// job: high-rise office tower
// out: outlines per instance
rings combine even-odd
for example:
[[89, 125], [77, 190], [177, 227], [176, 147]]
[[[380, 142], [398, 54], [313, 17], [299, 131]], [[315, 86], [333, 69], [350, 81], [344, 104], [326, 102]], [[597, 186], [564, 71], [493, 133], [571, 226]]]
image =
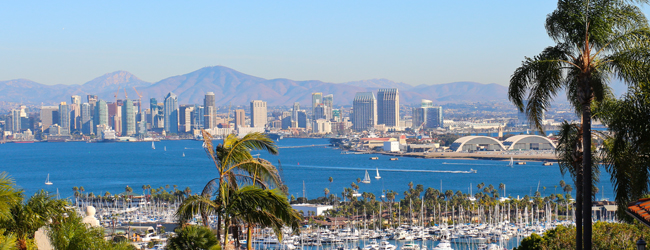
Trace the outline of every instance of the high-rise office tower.
[[298, 111], [300, 110], [300, 106], [299, 102], [295, 102], [293, 105], [292, 112], [292, 119], [293, 121], [297, 121], [298, 119]]
[[444, 126], [443, 121], [443, 116], [442, 107], [439, 106], [437, 107], [434, 106], [432, 101], [424, 99], [421, 102], [421, 107], [413, 109], [413, 121], [412, 125], [414, 129], [423, 128], [438, 128]]
[[59, 125], [61, 128], [61, 134], [66, 135], [70, 133], [70, 120], [71, 122], [69, 105], [65, 102], [61, 102], [59, 106], [59, 120], [60, 124]]
[[168, 133], [178, 133], [178, 100], [177, 96], [173, 93], [169, 92], [165, 98], [164, 105], [164, 130]]
[[78, 95], [72, 95], [71, 98], [71, 103], [68, 105], [70, 110], [70, 119], [71, 117], [70, 126], [70, 131], [79, 130], [80, 130], [80, 121], [81, 111], [80, 113], [81, 97]]
[[392, 88], [388, 89], [380, 89], [377, 94], [377, 124], [383, 124], [389, 127], [395, 127], [399, 126], [399, 93], [397, 88]]
[[313, 110], [313, 121], [320, 119], [327, 119], [327, 106], [326, 106], [323, 104], [317, 104], [317, 105]]
[[193, 105], [180, 105], [179, 110], [179, 132], [191, 132], [192, 130], [192, 114], [194, 110], [195, 106]]
[[19, 133], [21, 130], [21, 110], [19, 109], [13, 109], [11, 112], [11, 130], [16, 133]]
[[215, 127], [216, 127], [216, 115], [215, 96], [213, 92], [209, 92], [205, 94], [204, 103], [204, 110], [205, 116], [203, 126], [207, 129], [211, 129]]
[[94, 111], [96, 103], [98, 100], [98, 99], [97, 95], [87, 95], [87, 100], [90, 106], [89, 107], [91, 111], [91, 120], [93, 116], [94, 115]]
[[192, 125], [193, 129], [200, 129], [204, 128], [205, 116], [205, 111], [204, 106], [200, 105], [194, 105], [194, 109], [192, 115]]
[[136, 125], [134, 105], [133, 101], [129, 99], [127, 99], [123, 102], [122, 111], [122, 136], [130, 136], [135, 135], [136, 131]]
[[317, 93], [312, 93], [312, 119], [313, 119], [315, 112], [315, 108], [320, 104], [322, 104], [322, 93], [320, 92], [315, 92]]
[[307, 115], [305, 111], [303, 110], [299, 110], [298, 113], [298, 121], [297, 119], [298, 127], [301, 128], [307, 128]]
[[323, 97], [323, 103], [325, 107], [325, 116], [327, 120], [329, 120], [333, 119], [332, 111], [333, 109], [333, 95], [331, 94], [329, 94]]
[[251, 109], [251, 127], [258, 127], [263, 128], [266, 126], [267, 120], [267, 106], [266, 102], [259, 100], [255, 100], [250, 103]]
[[141, 135], [146, 135], [147, 127], [147, 115], [145, 111], [141, 111], [143, 112], [139, 112], [136, 116], [136, 134]]
[[40, 116], [42, 126], [42, 130], [44, 130], [48, 129], [50, 125], [55, 124], [57, 119], [56, 116], [58, 116], [58, 106], [43, 106], [41, 107]]
[[377, 120], [376, 99], [372, 92], [357, 92], [353, 101], [353, 130], [361, 132], [359, 131], [369, 130], [373, 129], [376, 124]]
[[93, 129], [96, 135], [100, 135], [98, 133], [102, 131], [97, 131], [97, 127], [99, 126], [108, 127], [109, 118], [108, 113], [108, 107], [107, 103], [103, 100], [98, 100], [95, 106], [94, 116]]
[[245, 126], [245, 110], [241, 109], [237, 109], [236, 111], [235, 109], [235, 117], [234, 115], [235, 121], [235, 128], [237, 129], [241, 127]]
[[81, 105], [81, 119], [80, 117], [81, 123], [81, 132], [86, 135], [88, 135], [92, 133], [92, 126], [91, 113], [90, 104], [88, 103], [84, 103], [82, 104]]

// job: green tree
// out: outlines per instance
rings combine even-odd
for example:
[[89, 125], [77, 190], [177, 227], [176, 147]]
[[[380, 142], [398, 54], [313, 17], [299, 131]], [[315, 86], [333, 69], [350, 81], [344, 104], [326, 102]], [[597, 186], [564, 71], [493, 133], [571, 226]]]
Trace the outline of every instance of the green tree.
[[[559, 0], [556, 10], [547, 16], [546, 29], [549, 36], [556, 42], [555, 46], [548, 47], [540, 54], [532, 58], [527, 58], [511, 77], [508, 93], [510, 99], [521, 112], [525, 110], [532, 124], [542, 130], [542, 114], [548, 109], [552, 100], [561, 89], [565, 89], [569, 100], [581, 116], [582, 136], [583, 160], [582, 164], [584, 180], [592, 180], [591, 129], [592, 109], [591, 105], [593, 100], [602, 101], [606, 93], [610, 76], [616, 77], [631, 85], [647, 80], [648, 69], [644, 68], [647, 60], [648, 44], [650, 34], [647, 21], [641, 9], [633, 3], [637, 2], [646, 3], [646, 0], [633, 1], [629, 0]], [[590, 219], [582, 219], [584, 239], [576, 238], [576, 249], [582, 249], [582, 240], [586, 249], [591, 249], [592, 231]], [[582, 212], [585, 216], [590, 215], [592, 196], [584, 195]], [[580, 185], [576, 188], [581, 188], [584, 194], [592, 194], [592, 185]]]
[[11, 214], [10, 212], [11, 208], [17, 205], [22, 201], [22, 197], [23, 191], [16, 188], [14, 180], [5, 172], [1, 172], [0, 175], [0, 220], [5, 220], [11, 218]]
[[176, 235], [168, 239], [167, 249], [174, 250], [213, 250], [220, 249], [218, 241], [216, 236], [212, 233], [210, 229], [206, 227], [194, 225], [189, 225], [184, 227], [179, 228], [175, 229]]
[[[229, 214], [224, 212], [228, 211], [230, 194], [239, 189], [239, 184], [255, 185], [265, 189], [274, 188], [279, 188], [286, 194], [286, 188], [283, 184], [278, 171], [276, 167], [266, 160], [259, 158], [254, 158], [251, 154], [251, 150], [264, 150], [274, 155], [278, 154], [278, 150], [274, 142], [264, 134], [260, 133], [250, 133], [241, 138], [233, 134], [229, 135], [224, 139], [223, 143], [213, 146], [211, 135], [203, 129], [204, 145], [204, 149], [213, 162], [218, 172], [218, 176], [207, 183], [200, 195], [208, 200], [212, 199], [217, 206], [208, 206], [207, 203], [197, 203], [197, 207], [182, 211], [179, 207], [179, 213], [185, 213], [200, 214], [203, 219], [204, 226], [208, 226], [208, 216], [212, 214], [217, 214], [217, 235], [221, 235], [221, 230], [222, 224], [227, 228], [227, 223], [230, 221]], [[224, 234], [222, 238], [227, 239], [228, 234], [228, 230], [224, 230]]]
[[96, 228], [89, 227], [82, 222], [82, 217], [73, 212], [70, 212], [67, 217], [58, 218], [57, 223], [49, 224], [50, 230], [48, 230], [49, 234], [50, 242], [55, 249], [80, 250], [92, 249], [101, 250], [105, 249], [112, 250], [130, 250], [135, 248], [127, 242], [118, 243], [106, 241], [104, 238], [104, 231], [102, 227]]

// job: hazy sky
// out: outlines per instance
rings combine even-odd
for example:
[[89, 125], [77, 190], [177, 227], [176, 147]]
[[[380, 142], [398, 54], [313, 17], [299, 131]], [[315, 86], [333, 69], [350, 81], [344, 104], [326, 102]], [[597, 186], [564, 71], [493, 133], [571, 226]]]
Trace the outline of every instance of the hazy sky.
[[265, 78], [287, 78], [297, 80], [321, 80], [331, 82], [341, 82], [377, 78], [384, 78], [413, 85], [469, 81], [507, 85], [510, 75], [526, 56], [533, 56], [552, 43], [547, 36], [543, 26], [546, 15], [555, 9], [556, 2], [551, 0], [522, 0], [467, 1], [226, 1], [222, 2], [178, 1], [173, 2], [151, 1], [88, 1], [70, 2], [48, 1], [6, 1], [0, 9], [0, 80], [23, 78], [46, 84], [81, 84], [108, 72], [126, 70], [146, 81], [155, 82], [168, 77], [187, 73], [206, 66], [223, 65], [248, 74]]

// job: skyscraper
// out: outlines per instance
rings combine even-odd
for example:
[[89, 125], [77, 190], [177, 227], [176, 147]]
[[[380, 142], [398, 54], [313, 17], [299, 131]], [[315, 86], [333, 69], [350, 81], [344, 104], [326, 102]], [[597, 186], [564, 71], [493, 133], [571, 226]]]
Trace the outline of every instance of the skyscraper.
[[333, 95], [331, 94], [329, 94], [323, 97], [323, 103], [325, 107], [325, 116], [327, 120], [329, 120], [333, 119], [333, 113], [332, 115], [333, 105]]
[[320, 104], [322, 104], [322, 93], [320, 92], [315, 92], [317, 93], [312, 93], [312, 118], [314, 118], [315, 112], [316, 107]]
[[178, 133], [178, 100], [177, 96], [173, 93], [169, 92], [165, 98], [164, 105], [164, 130], [168, 133]]
[[301, 128], [306, 128], [307, 122], [307, 115], [305, 111], [303, 110], [299, 110], [298, 113], [298, 121], [297, 119], [298, 127]]
[[95, 113], [93, 119], [94, 119], [93, 126], [94, 124], [93, 129], [96, 135], [100, 135], [98, 133], [102, 131], [97, 131], [97, 126], [101, 126], [108, 127], [108, 123], [109, 119], [108, 114], [108, 107], [107, 103], [103, 100], [98, 100], [95, 106]]
[[59, 125], [61, 128], [61, 133], [62, 135], [66, 135], [70, 133], [70, 120], [71, 122], [70, 116], [70, 112], [69, 105], [65, 102], [61, 102], [59, 106], [59, 120], [60, 124]]
[[19, 109], [13, 109], [11, 112], [11, 130], [16, 133], [20, 132], [21, 130], [21, 110]]
[[244, 126], [245, 124], [245, 110], [241, 109], [237, 109], [236, 111], [235, 109], [235, 128], [237, 129]]
[[360, 132], [366, 130], [373, 129], [376, 124], [377, 120], [376, 99], [372, 92], [357, 92], [353, 101], [353, 129]]
[[90, 104], [88, 103], [83, 103], [81, 106], [81, 132], [86, 135], [88, 135], [92, 133], [92, 126], [91, 113]]
[[81, 101], [81, 97], [77, 95], [72, 95], [71, 98], [71, 102], [68, 106], [70, 110], [70, 131], [79, 130], [80, 130], [80, 119], [79, 119], [81, 115], [80, 109]]
[[188, 132], [192, 131], [192, 114], [194, 110], [195, 106], [193, 105], [180, 105], [179, 112], [179, 132]]
[[292, 119], [293, 121], [297, 121], [298, 119], [298, 111], [300, 110], [300, 106], [299, 102], [295, 102], [293, 105], [292, 114]]
[[266, 102], [259, 100], [255, 100], [250, 103], [251, 109], [251, 127], [256, 127], [263, 128], [266, 126], [267, 120], [267, 106]]
[[135, 135], [136, 131], [136, 127], [134, 105], [132, 100], [128, 99], [127, 99], [123, 102], [122, 111], [122, 118], [121, 116], [122, 122], [122, 136], [130, 136]]
[[389, 89], [379, 89], [377, 96], [377, 124], [383, 124], [389, 127], [395, 127], [399, 126], [399, 94], [397, 88], [393, 88]]
[[441, 106], [435, 107], [432, 101], [424, 99], [421, 102], [421, 107], [413, 109], [413, 121], [412, 125], [414, 129], [423, 128], [438, 128], [444, 126], [443, 121], [443, 112]]
[[96, 103], [97, 103], [98, 99], [97, 95], [87, 95], [87, 100], [90, 106], [89, 106], [91, 113], [91, 120], [94, 115], [94, 111]]
[[204, 103], [204, 110], [205, 116], [203, 126], [207, 129], [211, 129], [215, 127], [216, 127], [216, 111], [215, 100], [215, 96], [213, 92], [209, 92], [205, 94]]
[[55, 121], [59, 119], [55, 116], [58, 116], [58, 106], [43, 106], [41, 107], [40, 116], [42, 127], [42, 129], [45, 130], [51, 125], [56, 123], [58, 122]]
[[205, 111], [204, 106], [200, 105], [195, 105], [194, 108], [192, 116], [192, 127], [195, 129], [200, 129], [204, 128], [205, 116]]

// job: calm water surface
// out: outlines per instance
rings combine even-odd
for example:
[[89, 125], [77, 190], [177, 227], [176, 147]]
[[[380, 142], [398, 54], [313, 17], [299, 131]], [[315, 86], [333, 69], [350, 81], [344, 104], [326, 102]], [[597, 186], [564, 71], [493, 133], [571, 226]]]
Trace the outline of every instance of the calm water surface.
[[[59, 191], [62, 197], [72, 196], [72, 186], [83, 186], [88, 193], [103, 194], [107, 191], [113, 194], [123, 192], [127, 185], [133, 187], [134, 192], [142, 193], [142, 185], [150, 185], [154, 188], [177, 185], [180, 190], [189, 187], [194, 192], [199, 192], [208, 181], [216, 177], [215, 167], [201, 147], [202, 141], [156, 141], [156, 149], [151, 149], [151, 142], [123, 143], [95, 143], [73, 142], [62, 143], [0, 144], [0, 171], [7, 171], [23, 189], [30, 195], [41, 189], [53, 192]], [[515, 197], [534, 194], [538, 187], [540, 192], [547, 195], [555, 192], [562, 193], [559, 181], [564, 180], [574, 186], [569, 176], [562, 177], [556, 165], [543, 167], [541, 162], [530, 162], [510, 168], [505, 161], [430, 159], [400, 157], [398, 161], [390, 161], [388, 156], [378, 155], [342, 155], [339, 150], [323, 146], [295, 148], [283, 148], [295, 146], [328, 144], [328, 139], [285, 139], [279, 141], [280, 155], [272, 156], [262, 152], [260, 156], [276, 164], [281, 161], [283, 178], [289, 188], [289, 192], [298, 198], [302, 196], [304, 182], [305, 194], [309, 199], [323, 196], [325, 187], [340, 197], [342, 191], [358, 178], [362, 179], [367, 169], [373, 181], [369, 184], [359, 184], [361, 192], [371, 192], [379, 196], [382, 190], [395, 190], [401, 195], [408, 187], [409, 182], [439, 189], [460, 190], [464, 192], [477, 192], [476, 185], [481, 182], [498, 187], [499, 182], [506, 184], [506, 195]], [[600, 190], [604, 189], [604, 197], [612, 199], [612, 189], [608, 173], [601, 176]], [[478, 170], [477, 174], [455, 173], [442, 173], [434, 171], [465, 171], [472, 169]], [[49, 186], [43, 184], [48, 174], [53, 185]], [[378, 168], [381, 180], [374, 179]], [[368, 160], [373, 156], [378, 156], [379, 160]], [[330, 183], [328, 177], [333, 177], [334, 181]], [[598, 193], [599, 200], [603, 193]]]

